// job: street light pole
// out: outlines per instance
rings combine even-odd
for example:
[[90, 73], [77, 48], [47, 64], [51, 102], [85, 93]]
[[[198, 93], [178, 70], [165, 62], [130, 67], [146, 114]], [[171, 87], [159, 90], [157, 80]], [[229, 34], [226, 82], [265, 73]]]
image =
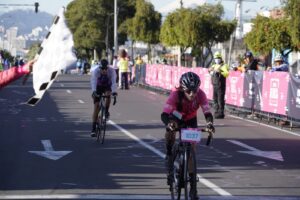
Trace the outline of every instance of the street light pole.
[[117, 14], [118, 16], [117, 9], [117, 0], [114, 0], [114, 52], [115, 50], [114, 55], [117, 55], [118, 53], [118, 41], [117, 26]]

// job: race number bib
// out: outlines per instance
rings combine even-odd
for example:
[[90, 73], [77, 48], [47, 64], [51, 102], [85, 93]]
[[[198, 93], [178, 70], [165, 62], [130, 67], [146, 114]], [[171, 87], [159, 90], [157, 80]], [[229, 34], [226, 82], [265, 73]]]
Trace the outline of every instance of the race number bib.
[[194, 129], [188, 128], [190, 129], [181, 129], [181, 140], [184, 142], [189, 142], [196, 143], [200, 142], [201, 138], [201, 131], [198, 129]]

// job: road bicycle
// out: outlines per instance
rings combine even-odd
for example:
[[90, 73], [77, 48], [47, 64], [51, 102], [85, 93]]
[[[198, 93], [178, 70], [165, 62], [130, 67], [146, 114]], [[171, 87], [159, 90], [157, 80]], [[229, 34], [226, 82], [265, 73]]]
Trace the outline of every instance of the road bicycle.
[[[109, 95], [100, 94], [100, 95], [96, 96], [100, 98], [99, 105], [99, 111], [96, 126], [96, 134], [97, 142], [101, 142], [102, 145], [104, 142], [106, 130], [106, 123], [108, 119], [107, 118], [106, 114], [105, 101], [106, 103], [105, 99], [110, 97]], [[116, 103], [116, 96], [112, 96], [114, 97], [113, 105], [117, 104]]]
[[[204, 129], [200, 129], [184, 128], [183, 129], [184, 125], [180, 125], [175, 131], [179, 133], [178, 138], [174, 145], [173, 144], [171, 162], [169, 166], [169, 170], [170, 174], [169, 173], [168, 181], [170, 188], [171, 196], [172, 200], [181, 200], [181, 190], [184, 189], [184, 198], [182, 198], [186, 200], [193, 199], [194, 195], [190, 193], [192, 187], [196, 191], [197, 185], [197, 168], [196, 157], [195, 152], [192, 146], [192, 143], [196, 143], [200, 142], [201, 137], [201, 133], [206, 132], [209, 134], [207, 140], [206, 145], [210, 145], [213, 135], [213, 131], [206, 128]], [[189, 173], [193, 173], [194, 175], [193, 177], [189, 177]], [[191, 192], [197, 192], [193, 191]]]

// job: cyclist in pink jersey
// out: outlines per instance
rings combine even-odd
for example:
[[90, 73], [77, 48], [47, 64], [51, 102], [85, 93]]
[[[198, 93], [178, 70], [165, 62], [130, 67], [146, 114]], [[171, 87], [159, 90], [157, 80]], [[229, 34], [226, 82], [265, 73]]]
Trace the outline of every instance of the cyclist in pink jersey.
[[[177, 128], [179, 123], [184, 123], [184, 126], [191, 128], [197, 128], [197, 110], [201, 107], [207, 123], [206, 127], [214, 132], [213, 120], [213, 116], [210, 111], [210, 107], [205, 93], [199, 88], [201, 83], [200, 79], [198, 75], [192, 72], [187, 72], [182, 75], [179, 81], [180, 85], [177, 89], [172, 90], [164, 106], [163, 111], [161, 115], [161, 120], [166, 126], [165, 142], [166, 148], [166, 161], [168, 173], [168, 178], [170, 174], [170, 170], [169, 166], [172, 162], [172, 147], [175, 142], [175, 129]], [[173, 115], [173, 111], [178, 111], [182, 116], [181, 120], [179, 120]], [[197, 192], [196, 188], [190, 188], [194, 190], [193, 192], [197, 200]], [[196, 176], [196, 174], [190, 174], [190, 177]], [[194, 150], [196, 145], [193, 145]], [[191, 180], [196, 180], [192, 178]]]

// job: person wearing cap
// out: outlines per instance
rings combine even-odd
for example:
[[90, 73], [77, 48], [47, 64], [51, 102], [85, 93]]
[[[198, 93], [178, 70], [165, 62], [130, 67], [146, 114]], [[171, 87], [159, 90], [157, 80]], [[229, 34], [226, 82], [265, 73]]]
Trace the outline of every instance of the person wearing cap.
[[289, 71], [289, 67], [288, 64], [284, 63], [284, 61], [282, 55], [277, 55], [274, 60], [274, 65], [273, 67], [269, 67], [268, 66], [267, 71], [275, 72], [273, 71], [282, 71], [287, 72]]
[[92, 96], [94, 104], [94, 106], [92, 118], [92, 126], [91, 137], [95, 137], [96, 135], [96, 129], [97, 117], [100, 110], [99, 103], [100, 99], [100, 95], [103, 94], [109, 98], [106, 98], [105, 107], [105, 114], [107, 119], [110, 117], [109, 110], [111, 100], [110, 96], [113, 95], [115, 98], [117, 95], [116, 89], [117, 91], [116, 75], [115, 70], [111, 67], [108, 66], [108, 62], [106, 59], [102, 59], [98, 65], [98, 67], [93, 68], [91, 72], [91, 82]]
[[227, 76], [228, 78], [229, 72], [229, 65], [225, 64], [220, 53], [216, 52], [214, 55], [214, 64], [208, 70], [211, 75], [212, 75], [213, 93], [213, 102], [215, 111], [214, 116], [217, 119], [222, 119], [225, 117], [224, 113], [225, 101], [226, 81]]
[[252, 52], [249, 51], [244, 54], [244, 58], [245, 66], [244, 64], [245, 71], [252, 70], [257, 70], [260, 68], [258, 67], [259, 61], [253, 56]]

